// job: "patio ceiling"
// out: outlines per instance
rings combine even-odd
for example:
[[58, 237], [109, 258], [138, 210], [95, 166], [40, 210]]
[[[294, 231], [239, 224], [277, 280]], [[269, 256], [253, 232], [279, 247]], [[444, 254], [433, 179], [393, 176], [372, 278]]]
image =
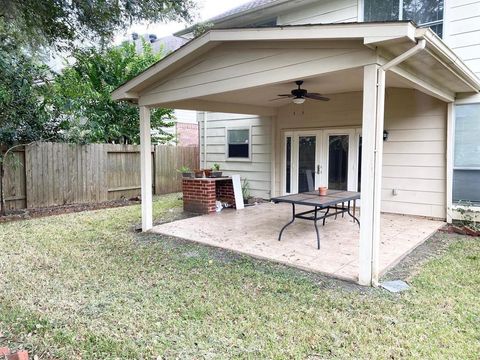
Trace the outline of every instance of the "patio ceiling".
[[[272, 111], [291, 103], [291, 99], [284, 99], [278, 100], [278, 94], [284, 94], [289, 93], [297, 85], [292, 81], [280, 83], [240, 90], [227, 92], [200, 97], [188, 101], [172, 103], [175, 108], [183, 108], [188, 109], [194, 107], [208, 107], [202, 110], [214, 110], [215, 107], [221, 107], [222, 103], [231, 105], [234, 104], [251, 106], [257, 111], [262, 107], [272, 108]], [[363, 67], [351, 69], [327, 74], [320, 76], [305, 79], [302, 88], [306, 89], [310, 92], [315, 92], [325, 95], [363, 91]], [[386, 83], [387, 87], [402, 88], [414, 88], [416, 87], [400, 76], [394, 73], [388, 73]], [[245, 106], [244, 110], [248, 113], [249, 109]], [[314, 100], [306, 100], [312, 102], [318, 102]]]

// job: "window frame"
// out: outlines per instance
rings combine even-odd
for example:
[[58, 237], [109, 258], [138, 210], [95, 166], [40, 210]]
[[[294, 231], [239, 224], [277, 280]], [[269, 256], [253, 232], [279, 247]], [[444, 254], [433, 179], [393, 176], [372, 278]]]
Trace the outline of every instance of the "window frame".
[[[452, 171], [451, 176], [451, 183], [452, 191], [450, 195], [453, 209], [463, 208], [462, 201], [468, 202], [471, 200], [454, 200], [453, 187], [455, 174], [455, 170], [460, 170], [476, 171], [480, 172], [480, 166], [456, 166], [455, 163], [456, 140], [455, 142], [456, 135], [457, 123], [456, 110], [458, 106], [462, 106], [475, 105], [480, 107], [480, 101], [470, 102], [455, 102], [454, 107], [455, 107], [454, 112], [453, 124], [452, 135], [452, 163], [451, 167]], [[480, 202], [471, 202], [473, 211], [480, 211]]]
[[[252, 160], [252, 127], [251, 125], [249, 126], [233, 126], [225, 127], [225, 161], [236, 162], [251, 162]], [[248, 157], [230, 157], [229, 150], [229, 138], [228, 133], [232, 130], [248, 130]]]
[[[445, 7], [446, 0], [442, 0], [443, 2], [443, 7], [442, 20], [438, 20], [420, 24], [416, 24], [420, 27], [429, 27], [439, 25], [441, 24], [443, 28], [442, 33], [442, 39], [445, 38], [445, 17], [446, 5]], [[358, 0], [358, 6], [357, 4], [358, 14], [358, 22], [365, 22], [365, 0]], [[398, 21], [403, 21], [403, 0], [397, 0], [399, 7], [399, 16]]]

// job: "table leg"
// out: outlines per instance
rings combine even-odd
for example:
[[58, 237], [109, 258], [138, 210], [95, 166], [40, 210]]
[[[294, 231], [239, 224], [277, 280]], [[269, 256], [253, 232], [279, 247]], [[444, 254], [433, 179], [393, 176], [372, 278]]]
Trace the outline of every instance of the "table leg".
[[326, 217], [327, 214], [329, 213], [330, 207], [327, 207], [327, 209], [324, 215], [323, 220], [323, 226], [325, 225]]
[[280, 241], [282, 236], [282, 234], [286, 227], [287, 227], [295, 221], [295, 204], [292, 203], [292, 220], [285, 225], [284, 225], [279, 234], [278, 241]]
[[317, 225], [317, 213], [318, 209], [319, 208], [315, 207], [314, 220], [314, 224], [316, 232], [317, 240], [317, 249], [320, 249], [320, 238], [319, 231]]
[[[350, 208], [350, 201], [348, 201], [348, 206], [347, 210], [348, 214], [352, 217], [354, 222], [356, 221], [360, 227], [360, 223], [359, 221], [355, 216], [355, 215], [351, 213]], [[354, 204], [354, 208], [356, 207], [355, 202], [356, 204], [356, 200], [353, 200]]]

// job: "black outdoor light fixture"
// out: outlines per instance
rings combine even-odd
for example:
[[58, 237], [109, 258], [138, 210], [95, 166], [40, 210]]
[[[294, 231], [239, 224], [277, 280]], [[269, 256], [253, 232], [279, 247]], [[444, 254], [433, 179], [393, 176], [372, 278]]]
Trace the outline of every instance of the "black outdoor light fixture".
[[386, 130], [384, 130], [383, 133], [383, 141], [387, 141], [389, 136], [389, 132]]

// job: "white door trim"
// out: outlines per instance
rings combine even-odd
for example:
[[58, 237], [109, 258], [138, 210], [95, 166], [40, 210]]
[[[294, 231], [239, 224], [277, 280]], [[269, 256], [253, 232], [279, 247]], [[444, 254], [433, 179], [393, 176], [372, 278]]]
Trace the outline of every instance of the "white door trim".
[[[328, 136], [333, 135], [349, 135], [348, 176], [347, 190], [352, 191], [358, 191], [358, 159], [359, 155], [358, 150], [359, 142], [359, 138], [361, 134], [361, 128], [353, 128], [323, 128], [304, 130], [293, 130], [283, 131], [282, 136], [282, 153], [280, 157], [281, 161], [280, 195], [287, 195], [286, 188], [286, 139], [291, 136], [291, 171], [290, 175], [291, 193], [298, 193], [298, 168], [299, 144], [298, 140], [300, 136], [317, 136], [316, 147], [316, 167], [315, 186], [328, 186]], [[317, 175], [317, 169], [321, 172]]]

